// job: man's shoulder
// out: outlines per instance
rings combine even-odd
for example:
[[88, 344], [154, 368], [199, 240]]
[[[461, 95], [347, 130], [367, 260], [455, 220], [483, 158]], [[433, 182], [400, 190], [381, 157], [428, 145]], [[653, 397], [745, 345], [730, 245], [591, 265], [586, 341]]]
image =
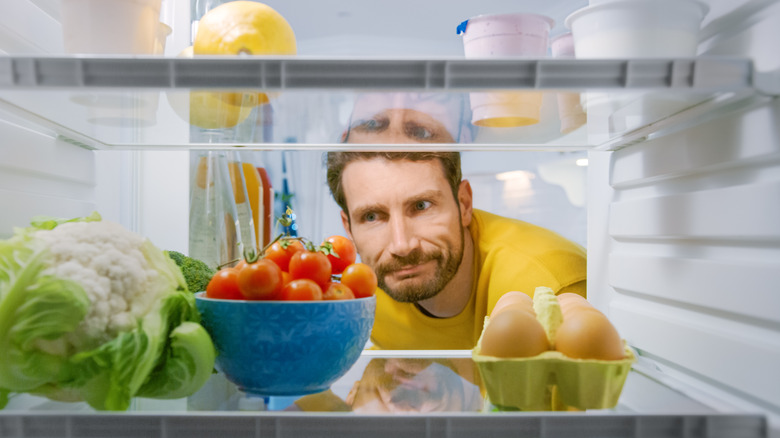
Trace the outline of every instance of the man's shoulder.
[[510, 218], [475, 209], [473, 215], [474, 227], [472, 227], [472, 235], [475, 239], [475, 244], [482, 249], [494, 249], [509, 247], [515, 247], [534, 252], [537, 246], [548, 249], [552, 247], [569, 248], [573, 250], [581, 250], [580, 245], [547, 228], [517, 219]]

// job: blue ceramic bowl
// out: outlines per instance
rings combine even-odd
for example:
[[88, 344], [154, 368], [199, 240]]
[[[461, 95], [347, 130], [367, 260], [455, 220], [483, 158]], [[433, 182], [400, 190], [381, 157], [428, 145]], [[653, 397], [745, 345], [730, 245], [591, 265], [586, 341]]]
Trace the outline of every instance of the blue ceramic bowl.
[[357, 360], [368, 339], [373, 325], [376, 303], [375, 297], [346, 300], [322, 301], [252, 301], [213, 299], [205, 297], [205, 291], [196, 294], [196, 303], [202, 317], [201, 323], [210, 334], [218, 352], [215, 367], [244, 392], [262, 396], [311, 394], [328, 389], [333, 382], [344, 375]]

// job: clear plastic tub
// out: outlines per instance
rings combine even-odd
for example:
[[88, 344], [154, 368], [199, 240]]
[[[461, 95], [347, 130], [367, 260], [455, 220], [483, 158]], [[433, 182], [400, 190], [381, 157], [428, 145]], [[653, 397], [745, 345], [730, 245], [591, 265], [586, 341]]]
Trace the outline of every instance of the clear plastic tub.
[[62, 0], [61, 11], [63, 40], [66, 52], [85, 54], [154, 54], [159, 32], [161, 0]]

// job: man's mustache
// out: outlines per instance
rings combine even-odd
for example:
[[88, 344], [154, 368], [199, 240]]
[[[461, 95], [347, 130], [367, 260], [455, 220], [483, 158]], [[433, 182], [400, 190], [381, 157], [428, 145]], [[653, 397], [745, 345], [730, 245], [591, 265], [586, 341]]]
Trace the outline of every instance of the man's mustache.
[[382, 275], [408, 267], [423, 264], [429, 261], [441, 259], [441, 253], [425, 253], [421, 251], [415, 251], [405, 256], [395, 256], [390, 260], [382, 264], [377, 267], [377, 273]]

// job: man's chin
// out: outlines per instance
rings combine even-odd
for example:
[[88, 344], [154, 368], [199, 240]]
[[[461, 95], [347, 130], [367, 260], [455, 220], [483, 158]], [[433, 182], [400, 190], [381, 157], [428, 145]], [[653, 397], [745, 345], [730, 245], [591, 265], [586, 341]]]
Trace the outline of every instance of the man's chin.
[[439, 290], [433, 290], [429, 282], [426, 282], [419, 279], [407, 279], [397, 282], [385, 283], [383, 290], [393, 299], [400, 302], [412, 303], [435, 297], [439, 292]]

